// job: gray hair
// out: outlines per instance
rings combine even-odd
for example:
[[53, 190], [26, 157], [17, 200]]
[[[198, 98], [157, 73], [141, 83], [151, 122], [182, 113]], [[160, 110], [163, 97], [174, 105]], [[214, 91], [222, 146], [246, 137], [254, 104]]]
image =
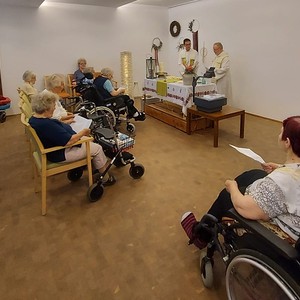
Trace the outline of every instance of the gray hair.
[[214, 45], [223, 50], [223, 44], [220, 42], [215, 42]]
[[85, 58], [79, 58], [77, 61], [78, 67], [80, 64], [81, 63], [85, 63], [86, 65], [87, 62]]
[[101, 74], [105, 76], [106, 77], [110, 75], [113, 75], [113, 73], [112, 69], [111, 69], [107, 67], [106, 67], [101, 70]]
[[23, 75], [22, 78], [25, 82], [29, 82], [34, 78], [36, 78], [36, 74], [32, 71], [30, 70], [26, 70]]
[[41, 114], [49, 110], [56, 101], [59, 100], [59, 96], [49, 91], [45, 90], [44, 91], [37, 94], [32, 97], [31, 104], [33, 112], [38, 113], [36, 114]]
[[54, 74], [50, 76], [49, 76], [47, 80], [47, 84], [46, 86], [48, 90], [53, 90], [54, 88], [61, 87], [61, 85], [65, 83], [65, 80], [64, 75], [60, 74]]

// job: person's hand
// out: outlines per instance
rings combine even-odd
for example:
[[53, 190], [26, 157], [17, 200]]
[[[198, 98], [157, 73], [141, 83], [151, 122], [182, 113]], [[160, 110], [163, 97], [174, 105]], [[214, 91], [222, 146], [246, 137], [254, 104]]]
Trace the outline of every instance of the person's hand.
[[225, 183], [225, 187], [228, 193], [229, 192], [231, 194], [233, 190], [238, 189], [238, 186], [236, 181], [234, 180], [226, 180]]
[[276, 163], [268, 162], [270, 163], [262, 163], [261, 165], [264, 171], [265, 171], [269, 174], [270, 173], [276, 169], [281, 166], [282, 165], [280, 165]]
[[125, 88], [124, 87], [120, 87], [120, 89], [119, 87], [117, 91], [119, 95], [120, 94], [121, 94], [125, 92]]
[[65, 117], [70, 118], [74, 118], [75, 116], [73, 113], [69, 112], [67, 112], [67, 116]]
[[81, 130], [82, 135], [85, 136], [89, 136], [90, 134], [90, 129], [88, 128], [84, 128], [86, 129]]
[[75, 122], [74, 118], [70, 117], [72, 118], [68, 118], [62, 121], [63, 122], [67, 124], [70, 124]]

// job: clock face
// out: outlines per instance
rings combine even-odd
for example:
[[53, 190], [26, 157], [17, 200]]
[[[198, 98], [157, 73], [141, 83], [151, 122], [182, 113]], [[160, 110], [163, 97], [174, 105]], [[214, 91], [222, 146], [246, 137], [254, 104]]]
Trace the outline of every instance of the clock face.
[[170, 33], [173, 37], [177, 37], [180, 34], [181, 28], [180, 24], [176, 21], [172, 21], [170, 25]]

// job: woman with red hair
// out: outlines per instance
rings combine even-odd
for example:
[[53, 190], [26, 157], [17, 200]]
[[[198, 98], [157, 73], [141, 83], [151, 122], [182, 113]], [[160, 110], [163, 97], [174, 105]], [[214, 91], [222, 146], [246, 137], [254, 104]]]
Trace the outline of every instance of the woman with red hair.
[[[286, 156], [284, 164], [270, 163], [266, 163], [262, 164], [263, 170], [253, 170], [247, 171], [240, 175], [234, 180], [225, 180], [225, 187], [221, 192], [209, 210], [208, 213], [220, 221], [225, 214], [229, 209], [234, 208], [242, 216], [247, 219], [256, 220], [271, 221], [277, 225], [292, 238], [296, 241], [300, 236], [300, 116], [293, 116], [284, 120], [278, 139], [279, 147], [285, 152]], [[197, 222], [193, 213], [189, 212], [183, 215], [181, 223], [191, 242], [201, 249], [207, 246], [210, 236], [206, 229], [208, 226], [201, 226], [201, 221]], [[197, 224], [197, 233], [194, 231]]]

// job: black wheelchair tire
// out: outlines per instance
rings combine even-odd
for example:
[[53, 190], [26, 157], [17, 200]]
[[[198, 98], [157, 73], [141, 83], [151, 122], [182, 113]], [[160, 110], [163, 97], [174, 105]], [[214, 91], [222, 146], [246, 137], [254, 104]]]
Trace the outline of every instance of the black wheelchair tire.
[[142, 164], [136, 164], [130, 167], [129, 172], [130, 176], [134, 179], [138, 179], [142, 177], [144, 175], [145, 169]]
[[68, 179], [72, 182], [78, 181], [81, 177], [83, 174], [83, 168], [79, 167], [80, 168], [73, 169], [69, 171], [68, 171], [67, 175]]
[[102, 196], [104, 192], [104, 188], [102, 184], [96, 183], [94, 183], [94, 184], [90, 186], [87, 193], [87, 197], [90, 202], [95, 202], [101, 199]]
[[200, 256], [200, 268], [201, 278], [203, 283], [205, 287], [209, 289], [213, 287], [214, 278], [213, 269], [213, 261], [207, 257], [206, 252], [207, 251], [201, 251]]
[[[238, 277], [237, 272], [237, 268], [239, 263], [243, 263], [247, 262], [249, 265], [251, 264], [270, 278], [275, 280], [275, 282], [280, 289], [285, 293], [286, 299], [300, 299], [300, 288], [298, 283], [293, 279], [291, 275], [284, 270], [280, 265], [265, 255], [255, 250], [249, 249], [240, 249], [233, 253], [232, 254], [229, 259], [226, 270], [226, 276], [225, 276], [227, 296], [229, 300], [241, 299], [232, 293], [232, 287], [235, 280], [234, 276]], [[265, 299], [261, 296], [269, 293], [267, 292], [269, 291], [263, 290], [261, 295], [256, 295], [259, 297], [256, 299]], [[247, 284], [249, 284], [249, 288], [251, 288], [251, 284], [253, 285], [252, 281], [247, 279]], [[248, 289], [243, 288], [243, 294]], [[251, 295], [253, 296], [255, 292], [251, 291]], [[243, 279], [239, 278], [239, 280], [241, 283]], [[283, 299], [282, 297], [277, 299]]]
[[5, 111], [0, 111], [0, 123], [4, 123], [6, 120], [6, 115]]
[[97, 115], [102, 116], [106, 115], [109, 121], [109, 124], [105, 124], [107, 123], [107, 120], [102, 120], [103, 123], [104, 121], [103, 127], [109, 128], [110, 126], [115, 127], [116, 125], [116, 117], [114, 112], [109, 108], [105, 106], [99, 106], [95, 108], [93, 108], [90, 112], [90, 114], [96, 113]]

